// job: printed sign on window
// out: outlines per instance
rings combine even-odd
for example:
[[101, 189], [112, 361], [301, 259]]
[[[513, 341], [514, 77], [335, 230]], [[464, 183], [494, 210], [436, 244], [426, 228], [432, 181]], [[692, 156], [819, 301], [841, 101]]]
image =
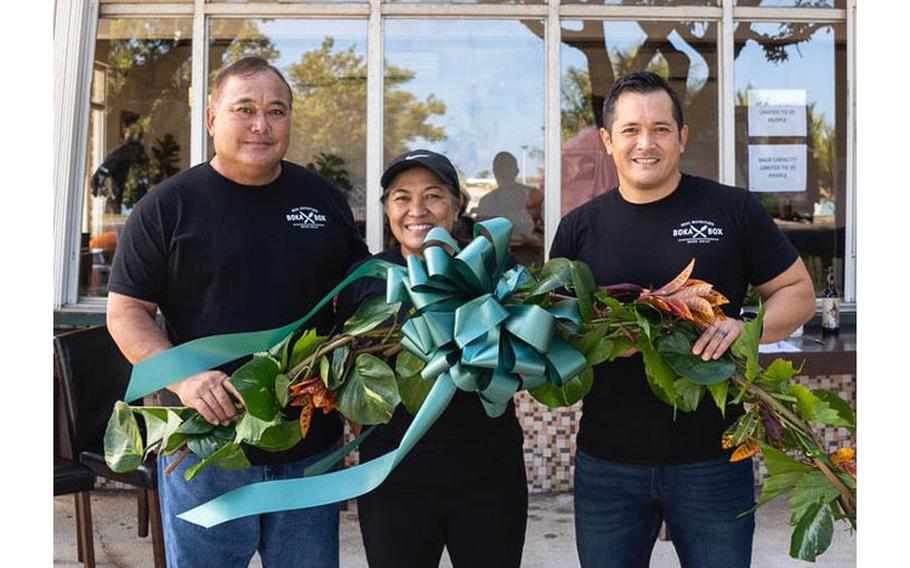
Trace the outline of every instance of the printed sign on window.
[[806, 109], [806, 91], [802, 89], [751, 89], [749, 93], [748, 122], [748, 133], [749, 137], [807, 136]]
[[807, 148], [806, 144], [780, 145], [765, 145], [749, 145], [749, 190], [757, 192], [801, 192], [806, 190], [807, 172]]

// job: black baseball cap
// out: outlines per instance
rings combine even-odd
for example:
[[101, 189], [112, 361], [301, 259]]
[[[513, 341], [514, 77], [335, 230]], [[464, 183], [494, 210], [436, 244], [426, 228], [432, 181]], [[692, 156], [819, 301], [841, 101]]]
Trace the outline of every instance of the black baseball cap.
[[460, 186], [455, 168], [449, 160], [443, 155], [429, 150], [419, 149], [401, 154], [392, 160], [387, 167], [381, 178], [381, 185], [384, 191], [389, 189], [389, 186], [399, 173], [416, 166], [426, 167], [438, 176], [442, 182], [449, 186], [456, 195], [460, 195]]

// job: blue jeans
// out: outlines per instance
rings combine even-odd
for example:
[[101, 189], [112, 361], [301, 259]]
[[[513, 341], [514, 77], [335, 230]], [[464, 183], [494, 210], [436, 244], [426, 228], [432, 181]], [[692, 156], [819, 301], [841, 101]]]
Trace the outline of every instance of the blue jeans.
[[176, 457], [158, 456], [158, 479], [167, 563], [169, 568], [246, 567], [258, 549], [264, 568], [298, 567], [305, 568], [337, 568], [339, 564], [339, 504], [239, 518], [207, 529], [177, 518], [176, 515], [241, 486], [256, 482], [301, 477], [305, 467], [331, 452], [334, 447], [311, 458], [281, 465], [256, 465], [242, 470], [228, 471], [211, 466], [188, 482], [184, 480], [183, 472], [199, 460], [191, 455], [167, 477], [163, 471]]
[[582, 567], [647, 568], [662, 520], [665, 519], [682, 568], [737, 568], [750, 566], [754, 523], [754, 513], [738, 516], [754, 507], [752, 460], [730, 463], [726, 458], [679, 465], [655, 467], [619, 463], [595, 458], [580, 451], [576, 455], [575, 478], [575, 521], [577, 549]]

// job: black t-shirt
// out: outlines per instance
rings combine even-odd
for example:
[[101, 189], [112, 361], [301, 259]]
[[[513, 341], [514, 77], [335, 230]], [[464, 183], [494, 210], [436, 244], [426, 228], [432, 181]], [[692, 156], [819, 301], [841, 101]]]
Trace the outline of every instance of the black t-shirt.
[[[391, 481], [420, 482], [424, 480], [463, 481], [487, 475], [500, 468], [523, 467], [522, 455], [523, 433], [515, 414], [514, 402], [510, 401], [504, 413], [495, 419], [487, 416], [477, 393], [457, 390], [447, 408], [390, 476]], [[379, 426], [360, 446], [361, 463], [396, 449], [414, 418], [401, 403], [396, 409], [390, 422]], [[359, 305], [369, 299], [386, 295], [386, 281], [378, 278], [363, 278], [353, 283], [339, 295], [337, 311], [340, 324], [354, 313]], [[373, 256], [403, 266], [406, 262], [398, 246]], [[404, 320], [411, 305], [403, 305], [398, 317], [399, 321]]]
[[[695, 257], [693, 277], [709, 282], [731, 301], [722, 308], [728, 316], [738, 317], [748, 284], [760, 285], [783, 273], [797, 258], [796, 251], [755, 198], [746, 191], [685, 174], [674, 192], [659, 201], [639, 205], [626, 201], [618, 190], [611, 191], [570, 212], [560, 223], [550, 253], [551, 258], [564, 257], [589, 263], [598, 286], [629, 282], [647, 287], [658, 287], [670, 281]], [[647, 384], [641, 354], [597, 365], [592, 389], [585, 398], [577, 444], [582, 451], [598, 458], [624, 462], [654, 465], [692, 462], [725, 456], [720, 444], [722, 431], [743, 413], [742, 406], [728, 407], [724, 418], [709, 397], [704, 397], [694, 413], [677, 412], [674, 420], [673, 408], [657, 399]]]
[[[126, 224], [115, 255], [108, 290], [157, 304], [165, 316], [168, 339], [175, 345], [208, 335], [262, 330], [279, 327], [302, 317], [342, 279], [349, 266], [369, 253], [356, 228], [350, 208], [332, 183], [314, 172], [284, 160], [279, 178], [265, 186], [245, 186], [227, 179], [205, 162], [162, 182], [136, 205]], [[269, 453], [250, 447], [246, 453], [253, 463], [283, 463], [320, 452], [338, 439], [342, 430], [339, 415], [316, 412], [307, 438], [287, 452]], [[335, 320], [329, 304], [305, 325], [327, 333]], [[240, 366], [237, 362], [221, 367], [228, 374]], [[162, 400], [174, 403], [177, 397], [164, 391]]]

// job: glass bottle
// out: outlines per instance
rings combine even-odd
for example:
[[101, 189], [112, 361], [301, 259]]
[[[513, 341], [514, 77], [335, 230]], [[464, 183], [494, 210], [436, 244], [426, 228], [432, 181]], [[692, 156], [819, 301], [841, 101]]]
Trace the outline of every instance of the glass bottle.
[[826, 287], [822, 294], [823, 301], [822, 306], [822, 320], [821, 324], [823, 336], [830, 336], [838, 334], [840, 322], [840, 299], [836, 284], [833, 265], [827, 269]]

